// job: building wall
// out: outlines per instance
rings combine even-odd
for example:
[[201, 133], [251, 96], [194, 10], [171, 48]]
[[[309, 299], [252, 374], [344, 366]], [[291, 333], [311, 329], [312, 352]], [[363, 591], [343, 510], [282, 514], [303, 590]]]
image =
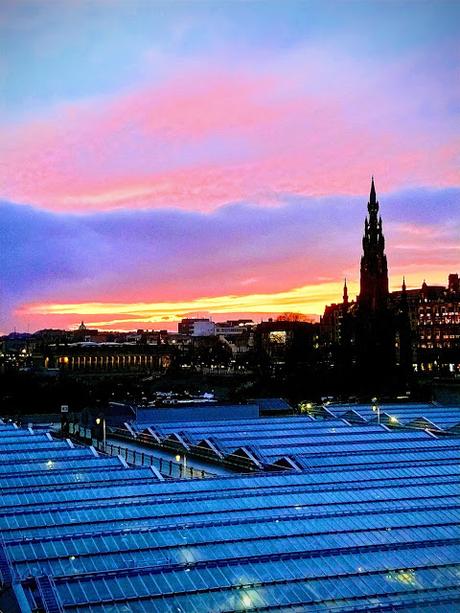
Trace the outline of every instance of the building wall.
[[108, 348], [101, 345], [96, 347], [58, 347], [48, 353], [44, 359], [44, 368], [58, 368], [63, 371], [78, 372], [88, 372], [135, 371], [157, 371], [169, 367], [170, 357], [166, 351], [159, 351], [154, 347], [133, 346], [116, 348], [112, 347]]
[[[405, 298], [410, 322], [412, 351], [412, 367], [414, 371], [424, 373], [460, 373], [460, 296], [458, 275], [450, 274], [448, 286], [430, 286], [424, 283], [420, 289], [407, 290]], [[328, 348], [340, 346], [343, 341], [344, 303], [327, 306], [321, 321], [321, 336], [323, 348], [327, 353]], [[398, 313], [402, 303], [403, 295], [400, 290], [390, 294], [389, 305], [393, 315], [396, 328], [398, 323]], [[396, 330], [396, 354], [398, 355], [399, 334]], [[347, 308], [347, 313], [353, 315], [353, 302]]]
[[215, 335], [216, 331], [216, 327], [213, 321], [208, 320], [206, 321], [198, 321], [193, 323], [191, 335], [194, 336], [211, 336]]
[[215, 334], [215, 324], [210, 319], [204, 318], [184, 318], [178, 325], [178, 330], [179, 334], [184, 334], [190, 336], [211, 336]]

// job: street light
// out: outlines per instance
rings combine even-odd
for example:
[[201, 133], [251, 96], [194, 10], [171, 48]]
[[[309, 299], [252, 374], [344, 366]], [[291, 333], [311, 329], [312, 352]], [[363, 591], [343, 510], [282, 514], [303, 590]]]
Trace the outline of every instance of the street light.
[[[186, 466], [187, 468], [186, 460], [186, 456], [184, 453], [183, 458], [183, 473], [185, 478], [186, 472]], [[178, 453], [175, 457], [176, 461], [179, 462], [181, 461], [181, 455], [179, 454]]]
[[381, 423], [380, 418], [380, 406], [378, 403], [377, 397], [373, 397], [372, 400], [372, 410], [375, 412], [377, 412], [377, 421], [379, 425]]
[[96, 420], [96, 425], [100, 426], [102, 422], [103, 446], [105, 450], [106, 444], [106, 422], [105, 417], [101, 416], [103, 417], [97, 417]]

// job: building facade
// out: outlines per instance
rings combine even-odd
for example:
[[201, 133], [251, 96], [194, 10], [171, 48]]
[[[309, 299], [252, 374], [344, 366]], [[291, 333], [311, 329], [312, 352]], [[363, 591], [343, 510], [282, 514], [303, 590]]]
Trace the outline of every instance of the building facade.
[[215, 335], [216, 331], [216, 324], [208, 318], [184, 318], [178, 325], [178, 333], [190, 336], [211, 336]]
[[112, 373], [125, 371], [134, 372], [160, 372], [168, 368], [171, 362], [171, 355], [167, 347], [162, 346], [140, 345], [125, 343], [74, 343], [76, 344], [49, 346], [44, 357], [44, 368], [58, 369], [64, 372], [84, 374], [105, 373]]
[[401, 383], [409, 381], [413, 373], [451, 374], [460, 373], [460, 286], [458, 274], [450, 274], [447, 287], [427, 285], [424, 281], [420, 289], [407, 289], [404, 278], [401, 291], [389, 292], [388, 270], [382, 221], [373, 178], [372, 180], [362, 242], [363, 250], [360, 265], [360, 291], [356, 301], [349, 301], [346, 283], [342, 302], [327, 306], [320, 323], [322, 349], [326, 362], [345, 371], [354, 371], [362, 383], [377, 391], [381, 384], [397, 380]]

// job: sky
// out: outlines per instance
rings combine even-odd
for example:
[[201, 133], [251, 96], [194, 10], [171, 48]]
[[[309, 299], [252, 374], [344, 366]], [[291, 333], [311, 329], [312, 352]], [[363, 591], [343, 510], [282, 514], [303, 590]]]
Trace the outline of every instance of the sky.
[[75, 327], [82, 321], [100, 329], [175, 329], [180, 317], [210, 314], [216, 321], [247, 315], [256, 321], [287, 310], [317, 317], [328, 303], [341, 301], [343, 278], [347, 278], [351, 297], [357, 293], [362, 232], [371, 179], [374, 174], [383, 221], [392, 290], [399, 287], [404, 274], [409, 287], [446, 283], [449, 272], [460, 272], [460, 97], [458, 28], [460, 2], [439, 0], [197, 1], [114, 0], [85, 1], [3, 0], [0, 16], [0, 166], [1, 332]]

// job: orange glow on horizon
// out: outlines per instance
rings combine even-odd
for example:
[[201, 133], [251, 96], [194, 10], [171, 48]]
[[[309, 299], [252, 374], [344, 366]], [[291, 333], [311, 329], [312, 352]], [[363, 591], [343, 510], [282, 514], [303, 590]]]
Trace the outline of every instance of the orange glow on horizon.
[[[294, 312], [311, 316], [313, 320], [323, 313], [326, 305], [341, 302], [343, 290], [343, 280], [312, 285], [307, 285], [276, 293], [257, 293], [242, 295], [230, 295], [201, 297], [187, 301], [129, 302], [105, 302], [101, 301], [74, 303], [35, 303], [23, 306], [16, 314], [23, 316], [44, 316], [48, 318], [68, 316], [75, 316], [75, 321], [70, 325], [76, 325], [84, 318], [88, 326], [110, 329], [127, 329], [141, 325], [162, 322], [166, 325], [180, 321], [184, 317], [199, 313], [206, 313], [213, 316], [236, 314], [247, 315], [274, 315], [286, 312]], [[419, 273], [406, 275], [407, 287], [420, 287], [423, 280]], [[348, 281], [349, 300], [354, 299], [359, 290], [358, 283]], [[439, 283], [439, 273], [431, 277], [427, 275], [428, 283]], [[400, 288], [399, 279], [391, 284], [393, 290]]]
[[128, 303], [112, 302], [108, 303], [102, 302], [73, 303], [63, 304], [33, 304], [23, 310], [31, 314], [97, 314], [122, 313], [144, 315], [150, 312], [156, 316], [174, 316], [178, 312], [200, 311], [207, 310], [218, 313], [224, 313], [237, 311], [260, 312], [282, 311], [295, 309], [299, 312], [307, 313], [306, 306], [310, 313], [312, 307], [318, 305], [324, 305], [326, 301], [336, 298], [339, 285], [334, 282], [296, 288], [284, 292], [242, 295], [231, 295], [199, 298], [186, 302], [179, 301], [169, 302], [148, 302]]
[[[322, 313], [326, 304], [339, 301], [342, 295], [342, 285], [335, 282], [294, 288], [285, 292], [242, 295], [229, 295], [213, 297], [203, 297], [188, 301], [123, 303], [119, 302], [54, 303], [41, 303], [24, 306], [18, 313], [22, 315], [42, 315], [51, 316], [74, 315], [79, 319], [90, 316], [95, 320], [86, 324], [90, 326], [109, 327], [124, 324], [137, 324], [161, 321], [176, 322], [191, 312], [207, 312], [217, 315], [231, 313], [270, 313], [297, 312], [307, 315]], [[98, 321], [96, 316], [109, 316], [110, 320]], [[356, 288], [351, 284], [349, 288], [351, 295]]]

